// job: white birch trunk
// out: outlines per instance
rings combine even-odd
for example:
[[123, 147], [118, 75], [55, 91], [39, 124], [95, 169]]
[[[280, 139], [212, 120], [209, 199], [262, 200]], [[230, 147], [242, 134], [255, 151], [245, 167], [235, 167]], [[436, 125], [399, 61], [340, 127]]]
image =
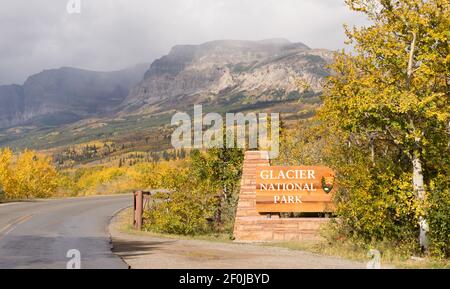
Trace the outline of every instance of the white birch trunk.
[[[415, 194], [419, 201], [420, 205], [424, 204], [425, 196], [425, 191], [423, 173], [422, 163], [419, 157], [417, 152], [417, 154], [414, 154], [412, 162], [413, 166], [413, 186]], [[428, 248], [427, 236], [428, 226], [426, 221], [424, 217], [420, 215], [419, 220], [419, 225], [420, 229], [419, 238], [420, 245], [422, 249], [427, 250]]]
[[[413, 188], [421, 208], [423, 208], [423, 204], [425, 199], [425, 192], [422, 161], [421, 162], [420, 155], [420, 140], [416, 135], [415, 144], [416, 148], [413, 153], [412, 157], [413, 175]], [[416, 32], [412, 32], [413, 38], [410, 47], [410, 51], [407, 70], [407, 74], [406, 87], [410, 91], [413, 74], [414, 62], [414, 56], [416, 48], [417, 36]], [[420, 229], [419, 236], [419, 240], [421, 248], [427, 251], [428, 247], [427, 236], [428, 226], [426, 220], [423, 216], [419, 216], [419, 225]], [[414, 124], [411, 119], [412, 128], [415, 132]]]

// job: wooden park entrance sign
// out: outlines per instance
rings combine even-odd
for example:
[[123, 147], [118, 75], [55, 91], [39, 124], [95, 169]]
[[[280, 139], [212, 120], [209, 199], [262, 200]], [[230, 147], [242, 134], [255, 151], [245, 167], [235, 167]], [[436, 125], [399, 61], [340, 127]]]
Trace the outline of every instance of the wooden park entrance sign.
[[334, 186], [334, 172], [330, 169], [326, 167], [312, 166], [291, 166], [287, 167], [279, 166], [271, 166], [267, 167], [261, 166], [256, 168], [256, 210], [261, 213], [284, 212], [334, 212], [334, 206], [331, 193]]
[[280, 218], [280, 213], [284, 212], [303, 213], [330, 213], [334, 212], [333, 194], [336, 187], [334, 180], [334, 173], [330, 168], [319, 166], [270, 166], [267, 151], [247, 151], [245, 155], [239, 200], [236, 215], [234, 231], [235, 241], [271, 241], [308, 240], [317, 239], [320, 226], [329, 221], [329, 218], [321, 218], [317, 217], [309, 218]]

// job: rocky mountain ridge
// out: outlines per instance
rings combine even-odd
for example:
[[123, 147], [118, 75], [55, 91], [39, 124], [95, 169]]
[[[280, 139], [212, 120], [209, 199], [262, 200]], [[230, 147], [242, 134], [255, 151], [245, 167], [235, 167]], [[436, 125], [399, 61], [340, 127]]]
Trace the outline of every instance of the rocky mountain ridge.
[[148, 68], [148, 64], [142, 64], [131, 68], [112, 72], [99, 72], [67, 67], [56, 69], [45, 70], [28, 78], [23, 85], [6, 85], [0, 86], [0, 128], [29, 124], [34, 125], [59, 125], [94, 116], [98, 116], [111, 111], [121, 104], [132, 88], [141, 80], [144, 73]]
[[326, 64], [331, 60], [332, 52], [321, 49], [311, 49], [302, 43], [292, 43], [283, 39], [274, 39], [261, 41], [213, 41], [198, 45], [183, 45], [173, 47], [169, 54], [154, 61], [139, 85], [132, 89], [120, 108], [126, 113], [143, 113], [177, 108], [196, 103], [217, 104], [235, 102], [261, 102], [298, 96], [298, 85], [299, 79], [308, 84], [313, 92], [321, 92], [323, 79], [328, 75]]
[[282, 38], [259, 41], [219, 40], [197, 45], [175, 45], [168, 54], [154, 61], [151, 65], [145, 64], [119, 71], [109, 72], [98, 72], [67, 67], [47, 70], [29, 77], [23, 85], [14, 85], [0, 86], [0, 129], [18, 126], [49, 126], [58, 127], [62, 125], [92, 118], [103, 118], [116, 119], [129, 115], [151, 115], [155, 113], [183, 109], [195, 104], [202, 104], [214, 107], [244, 106], [248, 105], [295, 99], [300, 96], [299, 81], [308, 85], [312, 94], [320, 93], [324, 79], [328, 75], [327, 64], [331, 60], [332, 52], [322, 49], [312, 49], [302, 43], [293, 43]]

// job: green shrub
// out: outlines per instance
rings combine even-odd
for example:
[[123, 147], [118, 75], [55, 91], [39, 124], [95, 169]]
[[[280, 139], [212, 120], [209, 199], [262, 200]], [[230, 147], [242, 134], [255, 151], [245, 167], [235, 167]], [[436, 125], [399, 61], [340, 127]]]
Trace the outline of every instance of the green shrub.
[[170, 195], [170, 199], [160, 201], [153, 205], [151, 209], [146, 211], [144, 214], [145, 223], [144, 224], [144, 230], [153, 231], [164, 233], [187, 235], [194, 235], [206, 233], [211, 229], [208, 222], [208, 217], [210, 217], [213, 211], [212, 208], [214, 199], [205, 195], [204, 192], [195, 190], [196, 191], [176, 191]]
[[428, 198], [429, 206], [427, 214], [428, 218], [429, 230], [430, 251], [433, 255], [445, 258], [450, 257], [450, 188], [449, 190], [450, 179], [448, 175], [446, 176], [441, 175], [432, 182], [430, 186], [431, 189]]
[[[144, 215], [144, 230], [175, 234], [192, 235], [231, 230], [234, 219], [235, 209], [242, 167], [243, 155], [242, 150], [226, 149], [214, 149], [206, 152], [192, 151], [189, 167], [173, 168], [165, 168], [158, 171], [158, 173], [153, 172], [151, 177], [144, 179], [147, 185], [171, 190], [171, 193], [159, 199], [155, 198], [151, 207]], [[147, 175], [148, 171], [142, 169], [140, 177]]]
[[395, 173], [391, 170], [384, 168], [369, 168], [362, 164], [352, 164], [350, 165], [342, 165], [339, 171], [339, 180], [340, 188], [336, 196], [337, 206], [337, 214], [341, 220], [340, 227], [347, 236], [356, 241], [368, 245], [372, 245], [382, 242], [392, 243], [396, 246], [410, 247], [412, 251], [416, 250], [418, 226], [418, 205], [412, 189], [409, 173]]

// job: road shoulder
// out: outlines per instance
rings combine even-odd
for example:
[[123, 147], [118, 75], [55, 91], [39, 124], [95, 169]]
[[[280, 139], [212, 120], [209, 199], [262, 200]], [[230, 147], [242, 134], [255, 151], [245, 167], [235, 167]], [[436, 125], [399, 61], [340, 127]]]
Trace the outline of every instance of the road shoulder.
[[365, 264], [340, 258], [319, 255], [303, 251], [257, 244], [245, 244], [226, 242], [218, 242], [201, 240], [177, 239], [153, 235], [149, 233], [141, 234], [130, 234], [125, 227], [130, 218], [126, 211], [122, 211], [112, 219], [109, 229], [113, 245], [113, 252], [120, 257], [133, 269], [273, 269], [282, 268], [286, 269], [305, 268], [365, 268]]

